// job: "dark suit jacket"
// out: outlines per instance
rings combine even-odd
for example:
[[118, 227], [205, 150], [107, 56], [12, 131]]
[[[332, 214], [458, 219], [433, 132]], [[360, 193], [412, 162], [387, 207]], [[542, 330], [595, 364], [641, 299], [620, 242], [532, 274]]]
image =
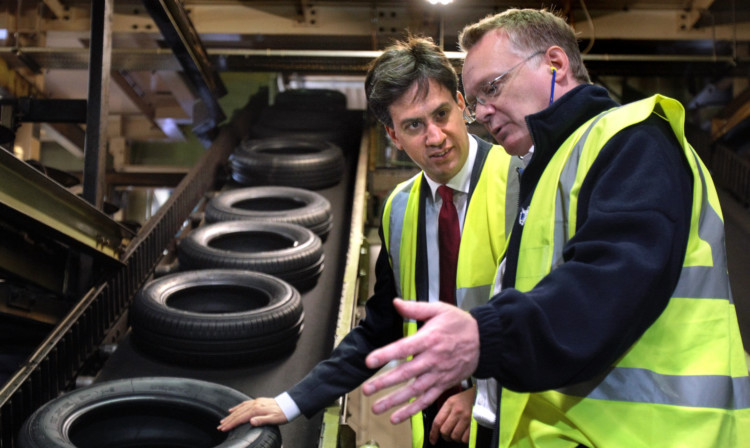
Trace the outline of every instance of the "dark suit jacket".
[[[372, 351], [395, 341], [403, 336], [403, 320], [392, 305], [392, 301], [397, 295], [388, 253], [384, 241], [382, 224], [379, 231], [381, 247], [375, 268], [376, 281], [373, 296], [369, 298], [366, 304], [366, 317], [341, 342], [333, 351], [329, 358], [319, 363], [309, 374], [293, 387], [287, 391], [304, 415], [309, 418], [341, 396], [356, 388], [376, 372], [365, 365], [365, 358]], [[418, 252], [416, 271], [416, 286], [418, 300], [427, 300], [428, 286], [426, 259], [426, 249], [424, 223], [425, 198], [429, 195], [429, 185], [424, 180], [420, 194]], [[476, 139], [479, 143], [476, 159], [472, 169], [469, 202], [492, 144]]]

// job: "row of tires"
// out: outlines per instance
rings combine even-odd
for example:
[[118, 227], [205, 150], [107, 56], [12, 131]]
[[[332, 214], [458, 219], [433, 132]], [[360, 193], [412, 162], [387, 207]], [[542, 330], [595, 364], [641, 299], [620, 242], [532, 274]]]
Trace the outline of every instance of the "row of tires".
[[[331, 203], [315, 190], [339, 184], [343, 175], [344, 157], [340, 147], [329, 141], [307, 140], [297, 136], [245, 140], [237, 147], [229, 159], [234, 187], [210, 198], [204, 210], [204, 224], [180, 240], [177, 253], [180, 272], [153, 281], [145, 286], [135, 298], [130, 317], [133, 342], [144, 352], [161, 360], [193, 366], [227, 366], [255, 363], [286, 354], [293, 350], [303, 328], [303, 311], [299, 294], [314, 287], [324, 267], [323, 244], [332, 227]], [[210, 293], [211, 301], [203, 300]]]
[[[234, 187], [213, 196], [204, 209], [204, 223], [179, 241], [177, 250], [179, 271], [151, 280], [137, 293], [129, 314], [132, 341], [139, 350], [160, 360], [191, 366], [230, 366], [264, 361], [293, 351], [303, 329], [304, 317], [301, 294], [314, 286], [324, 267], [323, 244], [332, 228], [331, 203], [314, 191], [338, 184], [343, 176], [344, 157], [338, 143], [336, 115], [345, 109], [345, 97], [336, 91], [303, 91], [279, 94], [274, 107], [267, 108], [253, 128], [253, 138], [240, 143], [228, 160]], [[104, 382], [69, 392], [37, 409], [25, 422], [18, 436], [19, 448], [67, 448], [156, 446], [167, 447], [280, 448], [281, 436], [278, 426], [258, 427], [243, 424], [227, 434], [214, 429], [228, 408], [251, 397], [219, 384], [186, 378], [146, 377]]]
[[323, 238], [327, 238], [332, 226], [331, 205], [322, 195], [312, 191], [288, 187], [251, 187], [229, 190], [212, 197], [205, 209], [205, 224], [192, 231], [180, 241], [177, 252], [180, 272], [155, 279], [144, 286], [135, 297], [130, 315], [132, 341], [141, 351], [160, 360], [190, 366], [231, 366], [257, 363], [292, 352], [303, 328], [303, 309], [300, 294], [314, 287], [324, 268]]

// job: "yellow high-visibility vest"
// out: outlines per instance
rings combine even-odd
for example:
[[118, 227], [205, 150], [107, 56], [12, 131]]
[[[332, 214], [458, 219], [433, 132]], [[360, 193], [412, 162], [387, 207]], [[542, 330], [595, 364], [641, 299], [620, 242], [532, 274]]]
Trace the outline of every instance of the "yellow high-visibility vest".
[[658, 95], [640, 101], [612, 109], [596, 116], [573, 133], [556, 152], [543, 174], [533, 194], [520, 243], [515, 286], [520, 291], [529, 291], [562, 261], [562, 247], [575, 234], [578, 194], [590, 167], [611, 137], [628, 126], [645, 121], [653, 112], [668, 121], [683, 150], [693, 175], [693, 206], [687, 249], [678, 283], [663, 313], [626, 353], [602, 377], [564, 388], [536, 393], [518, 393], [502, 388], [500, 399], [499, 447], [575, 447], [579, 444], [591, 447], [617, 448], [690, 447], [731, 447], [750, 446], [750, 383], [727, 273], [722, 215], [716, 191], [708, 171], [684, 136], [684, 108], [675, 100]]
[[[514, 172], [519, 163], [513, 160], [502, 147], [493, 146], [489, 151], [479, 178], [471, 194], [467, 207], [459, 250], [457, 269], [457, 301], [463, 309], [468, 310], [477, 305], [487, 303], [493, 285], [497, 264], [504, 250], [505, 243], [516, 213], [517, 205], [517, 176]], [[389, 196], [384, 207], [382, 221], [386, 247], [389, 254], [399, 296], [405, 300], [417, 300], [415, 273], [417, 252], [418, 224], [422, 172], [398, 185]], [[423, 448], [425, 431], [422, 413], [417, 413], [412, 419], [412, 448]], [[414, 321], [404, 322], [404, 337], [416, 333], [418, 324]]]

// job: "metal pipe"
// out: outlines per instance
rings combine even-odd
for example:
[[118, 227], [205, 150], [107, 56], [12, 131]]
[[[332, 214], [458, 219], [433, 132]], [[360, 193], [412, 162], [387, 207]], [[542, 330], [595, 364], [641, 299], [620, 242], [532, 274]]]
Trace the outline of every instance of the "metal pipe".
[[[278, 58], [291, 57], [371, 60], [381, 55], [383, 51], [359, 50], [291, 50], [257, 49], [213, 48], [206, 51], [212, 57]], [[649, 62], [653, 61], [670, 62], [714, 62], [734, 63], [735, 56], [691, 55], [596, 54], [583, 55], [584, 61]], [[122, 49], [112, 49], [113, 69], [121, 69], [133, 64], [127, 60], [132, 58], [153, 64], [151, 68], [180, 70], [179, 64], [175, 60], [171, 50], [167, 49]], [[40, 59], [39, 63], [42, 68], [66, 68], [73, 69], [82, 68], [86, 61], [86, 50], [75, 48], [59, 48], [27, 47], [23, 49], [27, 55]], [[0, 56], [13, 60], [14, 47], [0, 47]], [[466, 54], [459, 52], [450, 52], [445, 52], [448, 58], [454, 60], [462, 60]]]

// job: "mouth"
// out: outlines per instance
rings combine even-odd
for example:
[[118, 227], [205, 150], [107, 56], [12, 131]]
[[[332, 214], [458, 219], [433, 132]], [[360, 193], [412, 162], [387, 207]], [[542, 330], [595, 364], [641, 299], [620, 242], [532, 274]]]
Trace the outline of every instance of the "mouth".
[[501, 135], [502, 131], [505, 129], [505, 125], [500, 125], [495, 127], [494, 127], [491, 132], [491, 133], [495, 138], [499, 143], [501, 141], [503, 137]]
[[446, 148], [445, 150], [439, 153], [434, 154], [430, 155], [430, 158], [437, 159], [444, 158], [451, 150], [451, 148]]

